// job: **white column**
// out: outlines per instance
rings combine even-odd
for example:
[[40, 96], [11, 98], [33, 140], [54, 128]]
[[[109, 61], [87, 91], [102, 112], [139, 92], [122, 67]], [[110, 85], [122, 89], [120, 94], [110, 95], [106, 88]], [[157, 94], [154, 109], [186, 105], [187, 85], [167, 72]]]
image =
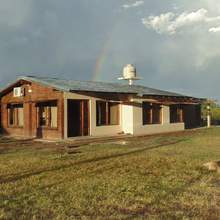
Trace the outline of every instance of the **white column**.
[[162, 124], [169, 124], [170, 122], [170, 107], [168, 106], [163, 105], [162, 108]]
[[64, 138], [68, 138], [68, 122], [67, 119], [68, 121], [67, 116], [68, 118], [67, 114], [68, 116], [67, 111], [68, 111], [67, 106], [67, 100], [68, 99], [64, 98]]
[[207, 108], [207, 127], [210, 128], [211, 126], [211, 110], [210, 103], [208, 103]]
[[207, 116], [207, 127], [210, 128], [211, 126], [211, 117], [209, 113]]
[[127, 104], [122, 104], [121, 110], [121, 114], [122, 120], [121, 118], [122, 128], [123, 132], [127, 134], [133, 134], [134, 126], [134, 113], [133, 108], [135, 108], [131, 105]]

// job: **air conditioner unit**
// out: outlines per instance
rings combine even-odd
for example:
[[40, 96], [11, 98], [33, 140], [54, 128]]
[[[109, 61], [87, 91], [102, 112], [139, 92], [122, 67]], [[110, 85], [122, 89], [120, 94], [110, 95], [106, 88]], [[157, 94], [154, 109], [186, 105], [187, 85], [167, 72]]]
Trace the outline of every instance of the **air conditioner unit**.
[[22, 87], [15, 87], [13, 90], [13, 96], [16, 97], [22, 97], [24, 95], [24, 91]]

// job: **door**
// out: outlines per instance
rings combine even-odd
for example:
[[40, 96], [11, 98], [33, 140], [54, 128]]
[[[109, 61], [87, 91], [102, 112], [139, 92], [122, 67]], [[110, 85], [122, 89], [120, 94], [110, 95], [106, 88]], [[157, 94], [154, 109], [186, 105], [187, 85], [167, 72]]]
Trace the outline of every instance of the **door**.
[[87, 136], [89, 135], [89, 104], [88, 100], [68, 100], [67, 105], [68, 113], [67, 111], [68, 130], [68, 137]]
[[185, 105], [184, 108], [184, 118], [185, 128], [188, 129], [199, 127], [201, 126], [201, 105], [194, 105], [190, 104], [192, 105]]

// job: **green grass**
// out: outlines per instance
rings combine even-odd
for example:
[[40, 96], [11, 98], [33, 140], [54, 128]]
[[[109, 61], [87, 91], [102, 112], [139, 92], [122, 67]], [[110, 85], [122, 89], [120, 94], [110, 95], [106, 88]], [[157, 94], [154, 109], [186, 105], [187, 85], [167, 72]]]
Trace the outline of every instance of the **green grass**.
[[94, 144], [76, 148], [72, 154], [68, 154], [58, 147], [39, 143], [32, 144], [31, 142], [24, 144], [0, 138], [0, 219], [132, 219], [137, 219], [141, 218], [148, 219], [219, 219], [220, 213], [220, 174], [207, 171], [202, 165], [206, 162], [220, 159], [220, 128], [213, 128], [167, 135], [128, 139], [126, 146], [119, 143]]

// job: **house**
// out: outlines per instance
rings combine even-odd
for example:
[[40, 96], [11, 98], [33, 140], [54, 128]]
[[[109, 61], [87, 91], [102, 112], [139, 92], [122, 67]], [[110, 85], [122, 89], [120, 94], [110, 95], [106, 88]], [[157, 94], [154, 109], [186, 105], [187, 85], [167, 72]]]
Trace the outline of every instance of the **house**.
[[140, 135], [167, 132], [180, 131], [186, 128], [191, 128], [200, 126], [201, 116], [201, 99], [191, 97], [175, 93], [159, 90], [137, 85], [129, 85], [118, 83], [89, 82], [65, 80], [53, 78], [30, 76], [25, 76], [18, 79], [0, 92], [1, 100], [1, 122], [2, 132], [7, 135], [12, 135], [28, 137], [33, 137], [49, 139], [61, 139], [80, 136], [100, 136], [125, 134]]

